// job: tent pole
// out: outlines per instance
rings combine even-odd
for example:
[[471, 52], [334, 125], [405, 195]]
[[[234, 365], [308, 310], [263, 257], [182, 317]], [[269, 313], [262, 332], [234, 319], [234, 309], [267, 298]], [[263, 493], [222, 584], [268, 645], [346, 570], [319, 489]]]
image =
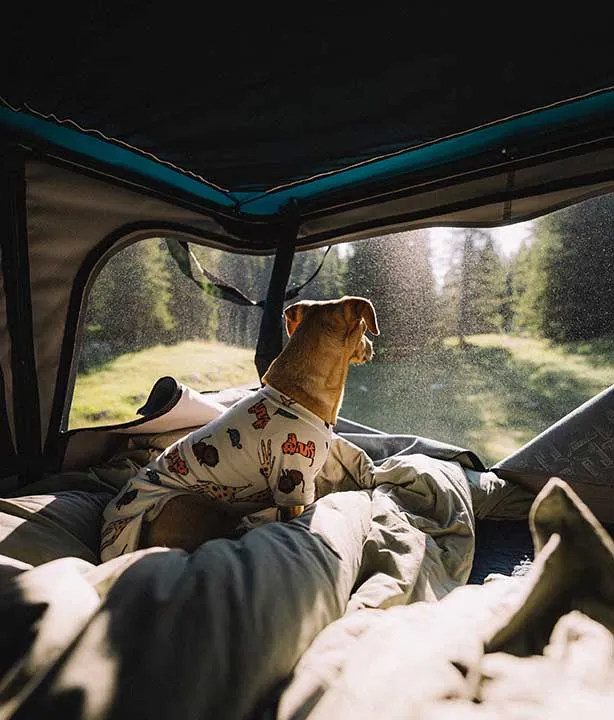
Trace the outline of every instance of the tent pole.
[[42, 470], [40, 405], [34, 346], [27, 227], [25, 157], [23, 153], [13, 149], [2, 157], [2, 172], [0, 178], [0, 241], [5, 298], [7, 327], [11, 345], [11, 355], [12, 401], [16, 451], [17, 470], [21, 483], [29, 483], [39, 478]]
[[292, 267], [298, 230], [298, 216], [295, 205], [291, 205], [288, 220], [278, 227], [279, 234], [274, 264], [272, 269], [260, 327], [255, 356], [255, 363], [260, 380], [264, 375], [270, 364], [281, 352], [283, 345], [283, 308], [286, 290]]

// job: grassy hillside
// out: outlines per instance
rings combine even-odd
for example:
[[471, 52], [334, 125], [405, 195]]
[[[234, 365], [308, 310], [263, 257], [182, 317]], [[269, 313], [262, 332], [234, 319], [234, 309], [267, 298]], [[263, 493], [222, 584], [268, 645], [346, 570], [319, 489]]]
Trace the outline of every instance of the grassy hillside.
[[216, 343], [197, 341], [186, 341], [173, 346], [159, 346], [133, 353], [128, 353], [102, 365], [88, 373], [78, 376], [71, 408], [69, 427], [73, 428], [121, 422], [137, 419], [136, 410], [143, 404], [156, 380], [167, 374], [198, 390], [216, 390], [251, 383], [257, 383], [258, 379], [254, 364], [254, 351]]
[[[351, 369], [341, 415], [390, 432], [420, 435], [471, 448], [489, 465], [501, 459], [582, 403], [614, 382], [614, 341], [608, 340], [554, 347], [541, 340], [493, 335], [470, 337], [468, 347], [460, 348], [455, 341], [448, 342], [440, 350], [396, 363], [375, 363]], [[122, 356], [79, 378], [76, 387], [69, 427], [81, 427], [136, 419], [135, 411], [145, 400], [155, 380], [168, 374], [197, 389], [215, 389], [257, 382], [252, 351], [218, 344], [193, 341], [170, 347], [162, 346]]]
[[614, 383], [614, 340], [605, 340], [554, 347], [542, 340], [494, 335], [468, 337], [469, 345], [463, 349], [453, 340], [436, 352], [385, 366], [374, 364], [355, 368], [350, 376], [343, 414], [348, 417], [360, 416], [362, 422], [389, 432], [415, 434], [467, 447], [475, 451], [487, 465], [503, 458], [594, 395]]

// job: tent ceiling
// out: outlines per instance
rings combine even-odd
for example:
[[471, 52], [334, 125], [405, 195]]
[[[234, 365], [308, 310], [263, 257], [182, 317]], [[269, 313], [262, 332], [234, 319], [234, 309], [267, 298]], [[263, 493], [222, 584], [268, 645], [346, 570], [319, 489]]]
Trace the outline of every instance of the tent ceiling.
[[134, 0], [121, 3], [82, 3], [75, 15], [63, 15], [54, 4], [38, 4], [34, 13], [26, 2], [12, 7], [11, 32], [3, 34], [1, 67], [12, 69], [0, 82], [0, 95], [12, 107], [66, 120], [143, 151], [234, 193], [266, 190], [439, 138], [614, 85], [614, 55], [611, 51], [611, 27], [587, 11], [557, 12], [556, 18], [517, 2], [510, 12], [481, 3], [398, 3], [379, 13], [372, 4], [352, 4], [350, 13], [330, 2], [323, 13], [310, 6], [274, 14], [259, 4], [244, 12], [230, 3], [227, 10], [206, 8], [201, 17], [193, 14], [194, 5]]

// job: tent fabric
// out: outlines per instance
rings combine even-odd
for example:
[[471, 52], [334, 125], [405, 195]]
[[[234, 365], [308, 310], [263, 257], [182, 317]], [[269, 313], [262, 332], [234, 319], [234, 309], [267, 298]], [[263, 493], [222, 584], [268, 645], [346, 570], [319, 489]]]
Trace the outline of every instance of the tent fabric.
[[[34, 344], [40, 404], [41, 442], [45, 441], [50, 423], [58, 429], [64, 409], [62, 400], [53, 408], [54, 396], [60, 365], [62, 370], [58, 395], [70, 402], [69, 379], [70, 359], [61, 363], [62, 344], [71, 357], [77, 331], [78, 315], [85, 289], [93, 282], [96, 273], [108, 256], [121, 246], [141, 238], [176, 232], [185, 227], [181, 237], [193, 240], [206, 235], [213, 244], [220, 228], [210, 218], [58, 168], [43, 163], [31, 162], [26, 167], [28, 222], [28, 243]], [[0, 327], [0, 367], [11, 368], [11, 345], [4, 312]], [[14, 434], [13, 389], [10, 373], [7, 373], [5, 390], [9, 422]]]
[[[125, 717], [133, 714], [150, 717], [406, 717], [414, 709], [435, 710], [425, 717], [470, 717], [478, 704], [491, 706], [490, 718], [539, 716], [541, 707], [552, 708], [551, 717], [578, 717], [578, 708], [611, 706], [611, 615], [613, 542], [565, 483], [552, 480], [532, 505], [530, 520], [537, 559], [525, 577], [493, 579], [481, 586], [461, 587], [475, 535], [467, 508], [468, 492], [457, 469], [418, 457], [404, 471], [405, 488], [398, 485], [400, 463], [383, 470], [375, 489], [328, 494], [299, 519], [288, 524], [274, 523], [247, 533], [240, 541], [208, 542], [190, 557], [180, 551], [149, 549], [97, 567], [72, 556], [34, 567], [3, 556], [3, 613], [10, 631], [3, 645], [3, 666], [12, 670], [6, 678], [6, 713], [26, 717]], [[408, 512], [404, 506], [417, 495], [423, 499]], [[229, 601], [220, 603], [220, 587]]]
[[220, 210], [239, 213], [244, 216], [273, 216], [290, 203], [300, 201], [304, 206], [321, 208], [329, 196], [342, 192], [350, 197], [365, 195], [365, 190], [376, 183], [397, 182], [401, 178], [416, 176], [423, 182], [432, 176], [457, 174], [459, 169], [473, 168], [477, 157], [484, 166], [499, 166], [502, 160], [510, 161], [551, 150], [552, 140], [559, 132], [571, 137], [565, 137], [566, 144], [577, 144], [585, 139], [588, 127], [591, 141], [604, 135], [603, 119], [614, 111], [614, 91], [595, 94], [512, 118], [451, 137], [397, 151], [323, 173], [274, 187], [239, 193], [233, 187], [223, 190], [204, 180], [200, 182], [130, 148], [100, 139], [97, 134], [73, 129], [70, 122], [55, 123], [21, 112], [0, 108], [0, 125], [25, 137], [82, 157], [84, 162], [113, 167], [119, 175], [136, 175], [147, 185], [158, 184], [172, 188]]
[[541, 489], [550, 477], [556, 476], [567, 482], [572, 483], [575, 491], [580, 498], [602, 523], [614, 523], [614, 499], [612, 481], [612, 469], [614, 465], [614, 384], [584, 403], [507, 457], [494, 465], [492, 469], [501, 477], [509, 480], [535, 493]]
[[31, 110], [53, 119], [65, 120], [148, 154], [222, 188], [238, 192], [261, 191], [323, 173], [613, 86], [614, 73], [609, 22], [597, 22], [591, 12], [550, 13], [528, 5], [526, 18], [520, 4], [503, 17], [484, 4], [433, 3], [392, 7], [378, 13], [371, 7], [304, 8], [297, 23], [285, 12], [267, 13], [257, 6], [237, 9], [209, 6], [202, 22], [195, 20], [192, 6], [170, 10], [167, 3], [137, 1], [88, 5], [67, 15], [55, 7], [14, 7], [10, 30], [3, 39], [1, 66], [12, 70], [0, 85], [0, 94], [11, 107]]

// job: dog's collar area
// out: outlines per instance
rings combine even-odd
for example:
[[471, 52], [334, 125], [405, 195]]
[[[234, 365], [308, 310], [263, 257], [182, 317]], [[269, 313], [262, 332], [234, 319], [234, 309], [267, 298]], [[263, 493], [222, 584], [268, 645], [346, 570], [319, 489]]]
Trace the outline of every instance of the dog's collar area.
[[282, 393], [268, 383], [260, 389], [264, 394], [269, 396], [274, 403], [281, 405], [287, 408], [289, 413], [295, 413], [299, 415], [303, 421], [309, 422], [315, 426], [323, 426], [327, 430], [331, 430], [331, 424], [314, 413], [289, 395]]

